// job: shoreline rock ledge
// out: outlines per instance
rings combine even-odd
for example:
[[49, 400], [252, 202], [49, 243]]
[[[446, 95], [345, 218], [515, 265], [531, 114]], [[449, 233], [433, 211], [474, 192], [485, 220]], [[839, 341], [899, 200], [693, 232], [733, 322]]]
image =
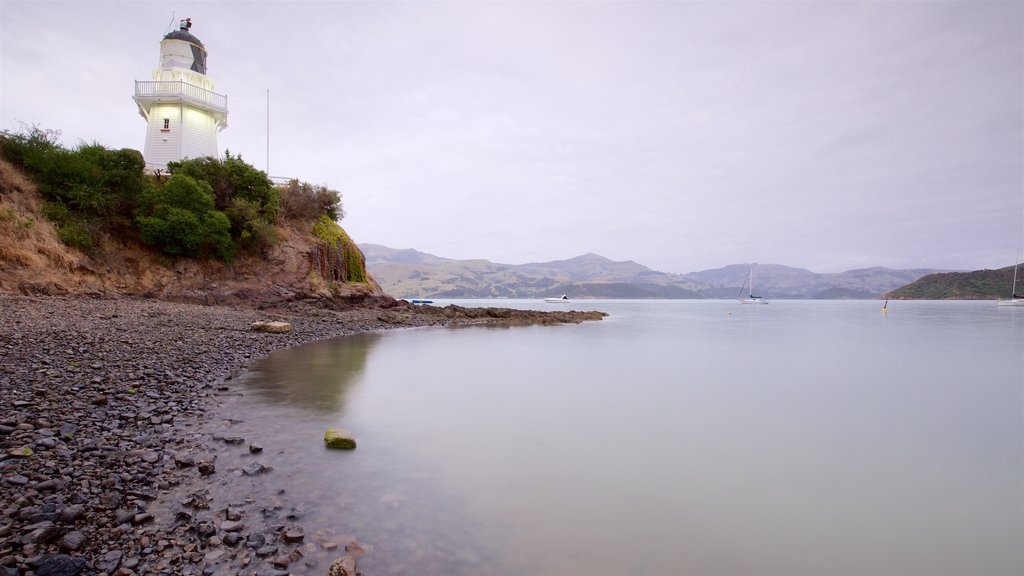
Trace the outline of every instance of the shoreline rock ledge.
[[327, 448], [334, 449], [351, 450], [356, 448], [356, 441], [354, 435], [349, 431], [338, 428], [328, 428], [325, 434], [324, 439]]

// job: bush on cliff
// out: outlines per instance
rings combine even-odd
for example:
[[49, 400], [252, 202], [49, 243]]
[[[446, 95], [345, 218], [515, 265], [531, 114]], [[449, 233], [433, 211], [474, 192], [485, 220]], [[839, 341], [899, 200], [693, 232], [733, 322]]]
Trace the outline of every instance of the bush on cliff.
[[291, 179], [286, 186], [280, 187], [281, 214], [284, 218], [303, 221], [317, 220], [321, 215], [325, 215], [331, 220], [337, 222], [344, 218], [345, 214], [341, 204], [341, 198], [340, 193], [321, 185], [315, 185], [295, 179]]
[[80, 145], [73, 149], [68, 149], [59, 144], [60, 132], [31, 126], [20, 132], [0, 131], [0, 156], [25, 171], [36, 184], [46, 203], [45, 213], [56, 225], [60, 236], [66, 244], [87, 250], [93, 244], [95, 236], [105, 227], [114, 230], [131, 228], [131, 217], [140, 198], [148, 193], [153, 187], [144, 174], [144, 160], [142, 154], [132, 149], [110, 150], [96, 143]]
[[130, 242], [141, 241], [168, 255], [192, 257], [207, 254], [231, 262], [239, 249], [266, 254], [278, 243], [275, 226], [282, 219], [301, 222], [303, 228], [312, 222], [320, 243], [314, 258], [320, 264], [320, 277], [328, 282], [367, 282], [363, 254], [336, 222], [344, 217], [340, 193], [327, 187], [294, 180], [283, 186], [274, 186], [266, 174], [227, 152], [223, 160], [208, 157], [168, 163], [170, 178], [146, 174], [143, 154], [133, 149], [110, 150], [94, 142], [69, 149], [59, 144], [60, 132], [31, 126], [19, 132], [0, 131], [0, 156], [25, 173], [37, 186], [43, 198], [42, 214], [53, 223], [63, 244], [85, 250], [96, 247], [101, 236], [112, 235]]
[[198, 181], [207, 183], [213, 190], [216, 209], [226, 211], [238, 201], [244, 201], [255, 207], [257, 215], [267, 222], [275, 222], [279, 211], [279, 194], [265, 173], [246, 163], [238, 156], [233, 156], [227, 151], [224, 160], [208, 157], [169, 162], [168, 169], [172, 174], [188, 175]]
[[234, 257], [235, 245], [230, 233], [231, 225], [227, 216], [215, 208], [213, 191], [209, 185], [182, 174], [175, 174], [160, 188], [153, 191], [146, 200], [138, 221], [142, 241], [155, 247], [165, 254], [174, 255], [196, 256], [204, 252], [213, 252], [229, 263]]
[[227, 151], [223, 160], [208, 157], [169, 162], [168, 169], [173, 175], [187, 175], [210, 186], [214, 195], [215, 207], [228, 217], [232, 237], [236, 238], [241, 247], [265, 254], [277, 241], [273, 226], [280, 212], [280, 194], [264, 172], [243, 161], [240, 156], [233, 156]]

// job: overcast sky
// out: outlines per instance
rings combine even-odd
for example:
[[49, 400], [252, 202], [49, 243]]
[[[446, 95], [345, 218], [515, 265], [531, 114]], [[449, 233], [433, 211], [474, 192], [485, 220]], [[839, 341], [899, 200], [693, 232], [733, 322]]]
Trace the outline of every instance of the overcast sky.
[[779, 263], [827, 273], [862, 267], [973, 269], [1009, 266], [1024, 243], [1024, 2], [1000, 2], [260, 2], [2, 2], [0, 6], [0, 129], [17, 130], [19, 121], [63, 131], [64, 144], [97, 141], [109, 147], [143, 149], [146, 126], [132, 99], [134, 80], [148, 80], [158, 63], [160, 39], [180, 18], [192, 17], [194, 33], [209, 50], [208, 74], [229, 101], [229, 124], [218, 143], [261, 169], [267, 169], [267, 93], [270, 89], [270, 174], [327, 185], [341, 192], [347, 216], [341, 223], [357, 241], [420, 250], [450, 258], [482, 258], [505, 263], [557, 260], [592, 252], [617, 260], [633, 260], [661, 271], [682, 273], [742, 262]]

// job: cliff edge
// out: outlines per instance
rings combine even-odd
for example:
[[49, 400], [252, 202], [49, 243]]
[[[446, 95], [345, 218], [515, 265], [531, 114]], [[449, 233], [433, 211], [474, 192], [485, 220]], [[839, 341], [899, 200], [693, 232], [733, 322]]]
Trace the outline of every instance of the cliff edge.
[[30, 295], [80, 295], [97, 297], [142, 296], [191, 303], [245, 305], [263, 307], [290, 302], [311, 300], [332, 308], [373, 305], [391, 306], [394, 302], [365, 270], [365, 261], [361, 252], [342, 230], [328, 237], [313, 234], [317, 221], [283, 220], [275, 225], [276, 242], [261, 254], [241, 254], [230, 263], [209, 258], [168, 257], [141, 243], [102, 233], [88, 253], [62, 244], [55, 227], [43, 216], [41, 197], [34, 183], [10, 163], [0, 160], [0, 291]]

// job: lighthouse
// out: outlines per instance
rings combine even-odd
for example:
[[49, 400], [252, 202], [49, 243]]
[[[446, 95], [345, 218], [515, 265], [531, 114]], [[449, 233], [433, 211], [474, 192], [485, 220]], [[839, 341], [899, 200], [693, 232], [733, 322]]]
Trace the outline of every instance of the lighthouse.
[[199, 39], [191, 33], [192, 21], [188, 18], [180, 22], [179, 28], [165, 35], [161, 41], [159, 66], [152, 73], [152, 81], [135, 81], [135, 99], [140, 115], [148, 122], [144, 152], [147, 171], [165, 170], [168, 162], [189, 158], [218, 157], [217, 133], [227, 126], [227, 97], [214, 91], [214, 83], [207, 75], [207, 50]]

